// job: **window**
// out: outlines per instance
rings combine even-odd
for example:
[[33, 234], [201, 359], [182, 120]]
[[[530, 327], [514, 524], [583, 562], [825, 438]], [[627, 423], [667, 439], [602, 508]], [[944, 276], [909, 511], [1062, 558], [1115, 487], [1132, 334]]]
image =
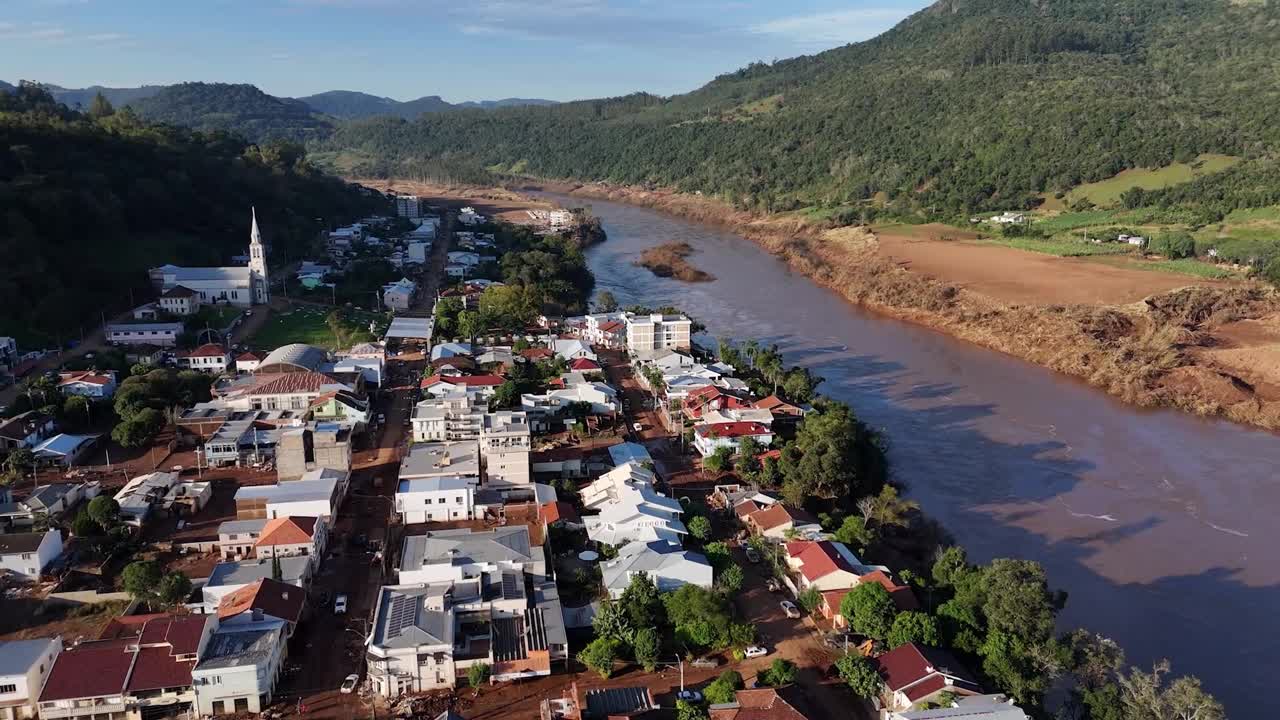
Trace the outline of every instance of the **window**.
[[16, 684], [5, 684], [0, 686], [0, 694], [11, 693], [16, 692], [17, 688]]
[[442, 497], [437, 499], [437, 504], [444, 504], [446, 503], [446, 499]]
[[29, 560], [33, 558], [33, 554], [31, 553], [23, 553], [21, 557], [21, 559], [25, 560]]
[[458, 497], [456, 498], [455, 499], [455, 504], [461, 504], [463, 503], [463, 499], [462, 497]]

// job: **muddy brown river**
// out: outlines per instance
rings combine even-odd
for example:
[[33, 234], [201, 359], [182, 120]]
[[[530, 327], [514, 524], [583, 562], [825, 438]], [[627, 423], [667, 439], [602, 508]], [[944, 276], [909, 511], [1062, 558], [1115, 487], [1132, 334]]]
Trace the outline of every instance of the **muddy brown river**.
[[[1176, 412], [1139, 410], [1050, 371], [913, 325], [864, 312], [798, 274], [748, 240], [727, 231], [624, 204], [547, 195], [567, 207], [589, 204], [603, 220], [609, 240], [587, 251], [599, 288], [611, 290], [622, 304], [676, 305], [706, 324], [710, 336], [776, 343], [790, 364], [806, 366], [825, 379], [820, 391], [852, 405], [863, 418], [888, 434], [893, 471], [928, 513], [940, 520], [976, 560], [1013, 556], [1037, 560], [1046, 567], [1052, 585], [1070, 592], [1062, 626], [1083, 626], [1120, 641], [1134, 665], [1169, 656], [1176, 672], [1197, 674], [1236, 719], [1272, 717], [1273, 680], [1280, 672], [1280, 562], [1273, 551], [1280, 541], [1280, 485], [1276, 474], [1280, 437]], [[689, 243], [696, 251], [689, 261], [718, 279], [697, 285], [657, 277], [631, 263], [647, 247], [673, 241]]]

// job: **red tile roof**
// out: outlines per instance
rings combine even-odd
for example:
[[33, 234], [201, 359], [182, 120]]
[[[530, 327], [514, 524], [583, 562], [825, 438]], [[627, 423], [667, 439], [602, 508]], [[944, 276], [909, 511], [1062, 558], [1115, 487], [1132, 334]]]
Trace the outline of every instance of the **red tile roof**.
[[751, 522], [762, 531], [769, 530], [789, 523], [807, 523], [814, 521], [805, 511], [795, 509], [780, 503], [774, 503], [748, 516]]
[[908, 643], [877, 657], [874, 661], [889, 690], [895, 692], [902, 691], [913, 702], [947, 687], [946, 678], [952, 679], [952, 690], [973, 694], [982, 691], [965, 668], [948, 651]]
[[547, 348], [542, 348], [528, 348], [520, 352], [519, 354], [529, 360], [536, 360], [549, 358], [554, 356], [554, 352]]
[[[175, 616], [150, 615], [134, 618], [116, 618], [103, 632], [111, 638], [87, 642], [62, 652], [55, 662], [39, 699], [45, 701], [108, 696], [165, 688], [191, 686], [191, 673], [209, 617], [204, 615]], [[190, 656], [180, 660], [178, 656]]]
[[188, 353], [188, 357], [224, 357], [228, 355], [226, 349], [220, 345], [212, 343], [208, 343], [200, 346], [192, 350]]
[[194, 656], [188, 660], [180, 661], [175, 658], [171, 648], [163, 646], [139, 648], [127, 686], [128, 692], [139, 692], [187, 686], [191, 685], [191, 672], [197, 661]]
[[193, 297], [196, 293], [190, 289], [180, 285], [177, 285], [172, 288], [164, 292], [160, 297], [173, 298], [182, 298]]
[[775, 688], [737, 690], [734, 704], [713, 707], [709, 712], [709, 720], [806, 720], [806, 716], [780, 696]]
[[40, 695], [41, 702], [107, 696], [118, 696], [124, 692], [133, 660], [134, 653], [127, 651], [132, 639], [121, 639], [85, 642], [75, 647], [62, 651], [56, 659]]
[[754, 422], [726, 422], [700, 425], [696, 427], [696, 432], [703, 437], [712, 436], [720, 438], [729, 438], [771, 435], [771, 431], [762, 424]]
[[769, 410], [777, 414], [783, 414], [796, 415], [801, 413], [802, 409], [798, 406], [782, 399], [775, 395], [771, 395], [754, 403], [755, 408]]
[[311, 371], [301, 372], [275, 373], [260, 376], [260, 383], [248, 390], [247, 395], [264, 395], [297, 394], [316, 392], [324, 385], [340, 384], [337, 380], [328, 375]]
[[737, 517], [743, 519], [752, 514], [757, 512], [762, 509], [761, 505], [748, 498], [739, 501], [733, 508]]
[[450, 376], [433, 375], [422, 380], [420, 386], [424, 389], [440, 383], [470, 387], [498, 386], [505, 382], [504, 378], [494, 375]]
[[290, 517], [270, 519], [265, 525], [255, 546], [260, 547], [266, 546], [307, 544], [313, 542], [317, 519], [313, 517], [291, 516]]
[[113, 378], [108, 375], [95, 373], [90, 371], [76, 372], [60, 373], [60, 377], [59, 386], [75, 383], [85, 383], [102, 386], [107, 385], [113, 382]]
[[246, 351], [235, 357], [236, 361], [256, 361], [260, 362], [265, 358], [264, 354], [251, 351]]
[[[805, 578], [811, 582], [815, 581], [832, 573], [840, 571], [856, 574], [856, 570], [839, 552], [831, 541], [820, 541], [803, 543], [788, 543], [787, 550], [790, 556], [797, 559], [801, 564], [800, 571]], [[798, 546], [794, 549], [799, 552], [793, 552], [793, 545]]]
[[579, 522], [580, 518], [575, 508], [569, 503], [561, 501], [544, 502], [541, 506], [541, 514], [544, 521], [549, 524], [562, 520], [575, 523]]
[[895, 582], [892, 577], [881, 570], [875, 570], [862, 576], [859, 582], [876, 582], [886, 589], [893, 600], [898, 611], [918, 610], [920, 606], [917, 599], [909, 586]]
[[578, 371], [589, 370], [600, 370], [601, 366], [597, 363], [587, 358], [576, 358], [570, 365], [570, 369]]
[[217, 614], [220, 620], [235, 616], [256, 609], [275, 618], [295, 623], [301, 618], [305, 603], [305, 590], [267, 577], [239, 589], [223, 597], [219, 604]]
[[599, 331], [603, 333], [612, 333], [620, 331], [626, 326], [624, 322], [615, 320], [604, 323], [599, 326]]

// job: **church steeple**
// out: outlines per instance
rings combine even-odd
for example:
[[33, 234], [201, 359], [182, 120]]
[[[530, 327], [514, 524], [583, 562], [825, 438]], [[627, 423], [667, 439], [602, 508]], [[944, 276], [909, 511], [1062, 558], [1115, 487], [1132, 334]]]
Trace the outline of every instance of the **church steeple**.
[[249, 252], [249, 264], [254, 304], [265, 304], [269, 302], [269, 277], [265, 260], [265, 248], [262, 243], [260, 232], [256, 217], [256, 208], [251, 207], [251, 228]]

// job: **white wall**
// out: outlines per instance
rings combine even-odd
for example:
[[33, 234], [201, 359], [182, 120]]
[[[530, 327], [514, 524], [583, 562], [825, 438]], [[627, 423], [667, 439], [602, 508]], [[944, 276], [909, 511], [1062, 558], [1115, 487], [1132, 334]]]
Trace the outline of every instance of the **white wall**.
[[29, 553], [16, 553], [0, 556], [0, 567], [23, 577], [34, 580], [38, 579], [42, 571], [46, 567], [62, 553], [63, 546], [60, 531], [51, 528], [45, 535], [36, 551]]
[[[27, 718], [34, 717], [39, 695], [56, 658], [62, 648], [61, 637], [55, 637], [48, 640], [48, 644], [40, 656], [27, 670], [25, 674], [6, 675], [0, 676], [0, 687], [12, 685], [16, 688], [12, 692], [0, 693], [0, 714], [0, 718]], [[22, 706], [17, 703], [27, 703]]]

